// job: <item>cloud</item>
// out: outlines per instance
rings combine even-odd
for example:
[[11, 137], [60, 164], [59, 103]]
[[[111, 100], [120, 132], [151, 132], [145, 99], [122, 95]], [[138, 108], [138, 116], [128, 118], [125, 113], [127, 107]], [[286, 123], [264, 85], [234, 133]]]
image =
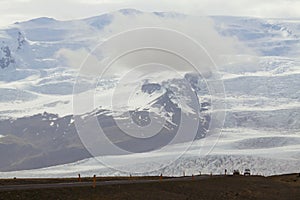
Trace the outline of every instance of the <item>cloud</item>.
[[98, 5], [109, 4], [118, 4], [126, 2], [127, 1], [121, 0], [112, 0], [114, 1], [108, 0], [77, 0], [73, 1], [76, 2], [84, 4]]
[[[197, 17], [181, 15], [170, 13], [164, 17], [158, 16], [152, 13], [148, 13], [125, 15], [119, 12], [113, 12], [113, 21], [102, 30], [99, 35], [103, 40], [95, 50], [91, 52], [85, 49], [72, 50], [68, 49], [62, 49], [57, 52], [57, 57], [64, 60], [67, 65], [77, 69], [80, 65], [85, 60], [84, 66], [86, 66], [83, 72], [88, 75], [95, 75], [110, 64], [109, 58], [118, 58], [123, 52], [132, 51], [114, 62], [112, 66], [106, 71], [106, 75], [121, 75], [131, 71], [133, 67], [139, 66], [148, 63], [158, 63], [172, 68], [176, 71], [196, 71], [188, 61], [192, 61], [195, 66], [200, 67], [203, 74], [211, 74], [211, 67], [224, 65], [234, 62], [242, 62], [239, 60], [232, 61], [236, 58], [231, 55], [244, 54], [251, 54], [253, 53], [235, 38], [221, 36], [215, 29], [214, 23], [210, 18], [204, 17]], [[136, 50], [142, 47], [158, 47], [168, 51], [164, 51], [148, 48], [149, 49]], [[173, 54], [174, 51], [177, 55]]]
[[[103, 46], [104, 52], [108, 52], [110, 54], [123, 46], [129, 45], [132, 49], [136, 43], [136, 46], [143, 46], [137, 43], [143, 43], [145, 39], [150, 38], [150, 45], [158, 43], [157, 46], [164, 42], [166, 49], [170, 48], [170, 50], [175, 49], [183, 55], [198, 54], [200, 60], [202, 59], [202, 65], [212, 65], [208, 60], [209, 55], [217, 65], [223, 65], [225, 61], [223, 55], [250, 54], [254, 53], [235, 38], [221, 36], [215, 29], [213, 20], [206, 17], [200, 17], [186, 16], [174, 14], [170, 14], [165, 17], [161, 17], [150, 13], [146, 13], [135, 15], [125, 16], [119, 13], [115, 13], [113, 22], [110, 25], [106, 26], [103, 32], [103, 38], [106, 38], [122, 32], [139, 28], [154, 27], [170, 30], [170, 34], [161, 30], [161, 34], [157, 34], [147, 31], [141, 31], [141, 33], [135, 36], [124, 36], [123, 40], [117, 40], [113, 45], [110, 41], [108, 46]], [[154, 52], [146, 51], [145, 53], [141, 52], [135, 52], [136, 56], [131, 56], [134, 61], [130, 59], [124, 59], [123, 64], [130, 63], [142, 64], [148, 57], [150, 61], [155, 56], [157, 60], [166, 61], [164, 58], [168, 57], [167, 64], [170, 66], [178, 66], [185, 67], [186, 64], [181, 62], [177, 59], [169, 57], [167, 55], [161, 56], [162, 52]], [[191, 46], [189, 46], [176, 35], [171, 33], [173, 31], [177, 32], [188, 37], [187, 44], [191, 39], [203, 48], [204, 52], [199, 52]], [[176, 69], [180, 71], [180, 67]], [[170, 41], [168, 43], [164, 41]], [[205, 63], [206, 60], [209, 63]]]
[[89, 51], [85, 48], [81, 48], [76, 50], [66, 49], [67, 48], [63, 48], [56, 52], [55, 57], [59, 60], [61, 61], [61, 65], [66, 65], [76, 70], [79, 70], [82, 64], [85, 63], [85, 65], [90, 66], [87, 68], [88, 70], [83, 71], [84, 75], [93, 75], [96, 70], [101, 66], [101, 62], [98, 58], [97, 56], [91, 55]]

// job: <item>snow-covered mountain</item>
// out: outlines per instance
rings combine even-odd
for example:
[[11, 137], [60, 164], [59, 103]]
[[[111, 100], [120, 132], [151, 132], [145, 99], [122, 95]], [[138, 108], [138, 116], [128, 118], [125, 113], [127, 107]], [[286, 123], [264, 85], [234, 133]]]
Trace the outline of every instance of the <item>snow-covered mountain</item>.
[[[96, 45], [107, 38], [107, 27], [119, 19], [131, 17], [139, 18], [146, 13], [134, 10], [127, 9], [86, 19], [69, 21], [60, 21], [49, 18], [40, 18], [14, 24], [0, 31], [0, 136], [1, 158], [5, 158], [5, 162], [1, 162], [0, 170], [13, 170], [37, 168], [77, 161], [91, 156], [84, 148], [77, 134], [74, 122], [72, 102], [73, 90], [80, 64]], [[214, 23], [216, 34], [237, 40], [252, 52], [248, 53], [223, 55], [225, 62], [218, 66], [226, 92], [226, 116], [223, 133], [215, 147], [208, 157], [201, 156], [196, 158], [195, 151], [190, 151], [174, 163], [164, 168], [165, 172], [174, 175], [181, 174], [183, 167], [201, 171], [215, 171], [223, 167], [229, 168], [250, 166], [258, 172], [269, 174], [298, 170], [300, 147], [299, 139], [300, 121], [300, 60], [298, 56], [300, 52], [300, 19], [266, 19], [239, 17], [219, 16], [210, 18]], [[211, 104], [210, 93], [202, 76], [189, 72], [182, 72], [181, 78], [161, 72], [157, 74], [154, 81], [149, 81], [148, 77], [141, 77], [127, 84], [129, 91], [134, 87], [135, 93], [131, 96], [133, 100], [125, 107], [112, 108], [108, 96], [112, 95], [115, 87], [120, 81], [120, 76], [105, 77], [98, 81], [96, 89], [97, 108], [81, 116], [87, 125], [89, 120], [96, 116], [108, 137], [119, 147], [135, 152], [146, 152], [157, 148], [169, 141], [178, 130], [181, 115], [188, 118], [191, 123], [199, 119], [195, 139], [205, 139], [209, 128]], [[142, 127], [151, 124], [150, 116], [154, 116], [159, 121], [165, 122], [160, 134], [165, 137], [160, 140], [146, 141], [123, 135], [115, 121], [124, 122], [128, 118], [127, 111], [134, 123]], [[54, 173], [66, 167], [89, 173], [94, 170], [98, 171], [97, 164], [92, 159], [50, 168]], [[147, 13], [147, 20], [153, 16], [157, 19], [182, 20], [185, 16], [174, 13], [156, 13]], [[146, 169], [155, 169], [153, 162], [143, 162], [140, 167]], [[85, 86], [90, 84], [88, 80], [82, 79], [82, 90], [76, 92], [84, 92]], [[135, 171], [133, 165], [123, 165], [129, 171]], [[104, 175], [113, 173], [102, 165]], [[69, 170], [58, 175], [71, 175], [73, 170]], [[188, 141], [184, 138], [178, 141], [184, 146]], [[161, 160], [160, 156], [153, 154], [153, 160]], [[277, 163], [286, 163], [271, 167], [273, 161]], [[166, 155], [175, 151], [171, 146]], [[181, 150], [180, 144], [174, 144], [176, 149]], [[199, 141], [198, 147], [206, 148]], [[33, 174], [42, 172], [37, 170]], [[197, 99], [191, 99], [194, 95]], [[124, 87], [123, 92], [128, 90]]]

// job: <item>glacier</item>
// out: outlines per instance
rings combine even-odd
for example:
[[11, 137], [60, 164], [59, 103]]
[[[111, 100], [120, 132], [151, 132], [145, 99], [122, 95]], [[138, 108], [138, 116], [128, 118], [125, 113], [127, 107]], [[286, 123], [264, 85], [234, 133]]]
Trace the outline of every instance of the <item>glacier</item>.
[[[22, 164], [14, 161], [0, 169], [4, 171], [18, 170], [11, 172], [0, 172], [0, 177], [69, 177], [80, 173], [87, 177], [93, 174], [109, 176], [133, 174], [144, 168], [140, 174], [156, 175], [161, 173], [172, 176], [180, 176], [185, 170], [187, 174], [208, 173], [221, 174], [225, 168], [232, 170], [237, 169], [251, 168], [253, 173], [267, 175], [283, 173], [299, 172], [300, 144], [300, 58], [300, 19], [268, 19], [245, 17], [215, 16], [208, 17], [213, 21], [216, 32], [222, 36], [233, 38], [251, 50], [250, 54], [244, 53], [236, 55], [223, 55], [223, 59], [228, 61], [218, 67], [226, 92], [226, 116], [223, 129], [217, 141], [199, 134], [200, 141], [195, 141], [188, 150], [184, 151], [187, 143], [175, 144], [166, 149], [163, 154], [153, 152], [141, 154], [147, 157], [144, 162], [139, 162], [133, 157], [124, 158], [127, 162], [116, 167], [106, 166], [97, 159], [91, 157], [86, 153], [82, 153], [80, 157], [75, 157], [67, 164], [63, 161], [34, 166], [27, 164], [39, 156], [41, 149], [35, 149], [35, 143], [39, 142], [39, 135], [48, 134], [46, 143], [51, 143], [48, 154], [56, 149], [65, 150], [61, 146], [67, 146], [81, 151], [82, 145], [75, 135], [72, 101], [74, 84], [78, 74], [78, 69], [73, 67], [74, 63], [78, 65], [99, 42], [105, 40], [103, 30], [117, 19], [119, 15], [126, 17], [143, 15], [143, 12], [132, 10], [122, 10], [86, 19], [66, 21], [61, 21], [50, 18], [40, 18], [14, 24], [0, 30], [0, 126], [0, 146], [16, 148], [11, 144], [24, 145], [22, 139], [33, 140], [25, 145], [32, 153], [29, 160]], [[127, 91], [139, 84], [144, 85], [128, 107], [119, 107], [117, 111], [111, 112], [112, 108], [107, 98], [114, 93], [114, 88], [120, 81], [119, 77], [105, 77], [98, 82], [96, 89], [100, 110], [92, 111], [88, 115], [112, 116], [122, 120], [125, 110], [139, 108], [139, 112], [134, 113], [139, 117], [144, 115], [140, 111], [147, 110], [164, 117], [172, 126], [172, 112], [161, 112], [161, 105], [154, 101], [165, 94], [169, 82], [179, 84], [181, 80], [170, 74], [158, 73], [155, 78], [157, 85], [147, 85], [147, 80], [142, 78], [133, 80]], [[195, 87], [203, 109], [204, 114], [209, 107], [209, 94], [203, 82], [197, 80]], [[157, 13], [147, 13], [162, 18], [182, 19], [183, 15], [171, 13]], [[27, 121], [34, 123], [46, 122], [38, 128], [24, 130]], [[193, 110], [186, 98], [181, 108], [184, 112], [192, 114]], [[170, 162], [172, 154], [184, 152], [176, 161]], [[82, 79], [82, 93], [90, 80]], [[64, 139], [62, 144], [57, 144], [57, 138], [69, 137], [73, 140]], [[78, 60], [74, 59], [72, 64], [67, 58], [78, 56]], [[170, 95], [167, 102], [177, 103]], [[117, 155], [109, 157], [108, 159], [118, 159]], [[0, 156], [5, 157], [7, 151]], [[206, 153], [200, 153], [202, 148]]]

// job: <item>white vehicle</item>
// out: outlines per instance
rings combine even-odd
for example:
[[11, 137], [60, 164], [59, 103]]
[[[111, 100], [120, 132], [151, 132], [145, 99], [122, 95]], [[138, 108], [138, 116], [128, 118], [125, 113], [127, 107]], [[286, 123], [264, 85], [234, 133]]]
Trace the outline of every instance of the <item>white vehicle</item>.
[[250, 170], [251, 169], [245, 169], [244, 174], [244, 176], [250, 176], [251, 175]]

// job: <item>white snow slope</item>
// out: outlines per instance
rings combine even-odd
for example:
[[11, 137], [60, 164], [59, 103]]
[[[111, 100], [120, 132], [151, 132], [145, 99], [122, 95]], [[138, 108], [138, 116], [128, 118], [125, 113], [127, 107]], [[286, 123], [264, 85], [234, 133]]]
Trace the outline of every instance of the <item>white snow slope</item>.
[[[211, 152], [204, 155], [199, 153], [199, 149], [212, 148], [209, 137], [205, 143], [195, 142], [192, 148], [181, 157], [162, 169], [158, 166], [162, 160], [167, 163], [170, 155], [182, 151], [187, 144], [180, 144], [168, 148], [164, 154], [152, 153], [143, 154], [146, 158], [144, 162], [136, 163], [134, 157], [129, 156], [127, 162], [117, 168], [123, 168], [124, 172], [112, 169], [99, 163], [96, 159], [88, 159], [69, 164], [42, 169], [24, 171], [0, 173], [0, 177], [63, 177], [73, 176], [80, 172], [83, 176], [100, 175], [126, 175], [137, 172], [140, 168], [147, 169], [147, 174], [181, 175], [185, 170], [186, 174], [208, 173], [212, 172], [218, 174], [225, 169], [241, 169], [250, 168], [254, 174], [262, 174], [267, 175], [300, 171], [300, 61], [299, 57], [300, 49], [300, 20], [293, 19], [263, 19], [239, 17], [211, 17], [215, 24], [215, 29], [219, 34], [235, 38], [256, 53], [256, 62], [243, 63], [237, 62], [229, 62], [219, 67], [224, 83], [226, 94], [227, 113], [224, 128], [218, 141]], [[72, 98], [73, 86], [77, 73], [77, 69], [72, 68], [70, 63], [65, 62], [65, 56], [76, 52], [85, 56], [98, 42], [103, 40], [101, 33], [104, 27], [112, 22], [116, 13], [113, 13], [87, 19], [71, 21], [59, 21], [47, 18], [41, 18], [12, 25], [6, 29], [0, 31], [0, 37], [1, 47], [9, 47], [13, 61], [8, 67], [0, 69], [0, 118], [13, 118], [28, 116], [46, 111], [64, 116], [72, 113]], [[105, 97], [113, 92], [113, 87], [118, 81], [117, 77], [100, 80], [97, 90], [101, 91], [97, 97], [103, 108], [109, 108], [110, 102]], [[139, 11], [123, 10], [117, 13], [123, 15], [139, 15]], [[235, 60], [250, 58], [246, 55], [237, 55]], [[162, 17], [177, 17], [177, 15], [156, 14]], [[5, 52], [1, 48], [0, 57], [6, 57]], [[81, 62], [81, 58], [73, 62]]]

